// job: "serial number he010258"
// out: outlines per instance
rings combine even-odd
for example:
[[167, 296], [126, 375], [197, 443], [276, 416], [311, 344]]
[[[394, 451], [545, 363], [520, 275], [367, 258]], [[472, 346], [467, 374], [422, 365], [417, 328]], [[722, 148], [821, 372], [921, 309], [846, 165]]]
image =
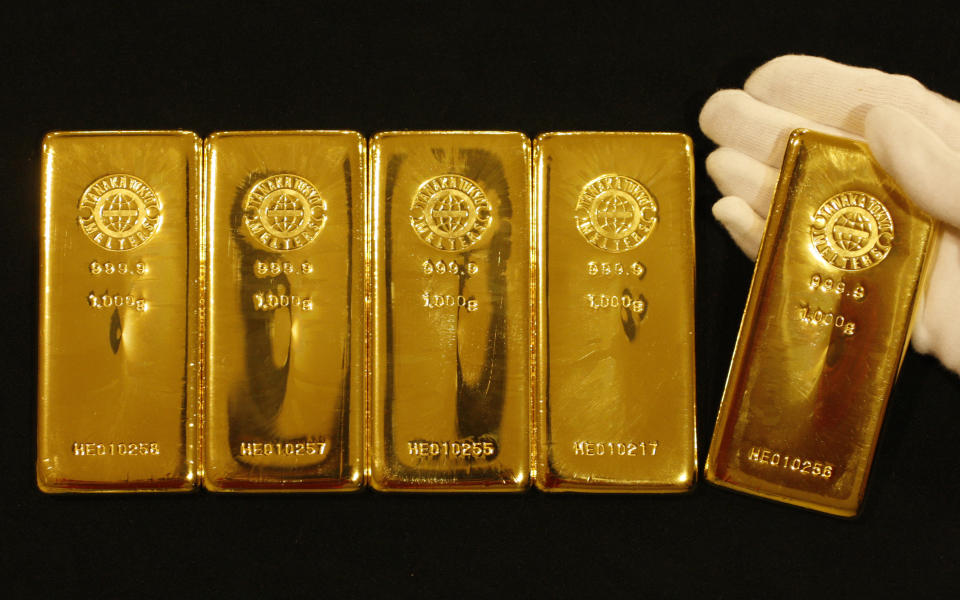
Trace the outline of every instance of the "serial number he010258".
[[72, 453], [76, 456], [156, 456], [160, 454], [159, 442], [75, 442], [72, 446]]
[[789, 455], [766, 448], [753, 446], [746, 455], [748, 461], [772, 467], [777, 467], [804, 475], [829, 479], [833, 474], [834, 466], [828, 463]]

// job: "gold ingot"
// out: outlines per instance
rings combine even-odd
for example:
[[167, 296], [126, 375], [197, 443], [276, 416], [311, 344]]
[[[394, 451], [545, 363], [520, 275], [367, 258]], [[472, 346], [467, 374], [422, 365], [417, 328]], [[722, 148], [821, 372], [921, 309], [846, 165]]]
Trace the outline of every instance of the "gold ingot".
[[206, 140], [207, 246], [206, 264], [208, 285], [204, 430], [204, 486], [210, 491], [353, 491], [363, 486], [364, 239], [365, 141], [357, 132], [268, 131], [215, 133]]
[[737, 343], [706, 466], [706, 480], [723, 487], [840, 516], [855, 517], [861, 504], [887, 401], [907, 346], [913, 313], [935, 227], [931, 218], [916, 208], [877, 163], [864, 143], [799, 129], [789, 139], [777, 190], [770, 210]]
[[693, 171], [691, 140], [685, 135], [664, 133], [580, 132], [542, 134], [535, 142], [534, 153], [538, 232], [537, 259], [539, 279], [537, 355], [536, 484], [543, 491], [615, 492], [685, 492], [693, 487], [696, 477], [695, 405]]
[[200, 358], [200, 206], [201, 144], [195, 133], [179, 131], [146, 131], [142, 132], [54, 132], [44, 138], [40, 278], [38, 424], [37, 482], [43, 492], [104, 492], [189, 491], [196, 485], [198, 362]]
[[373, 488], [384, 491], [521, 491], [529, 485], [530, 354], [531, 244], [530, 142], [523, 134], [504, 132], [399, 132], [378, 134], [371, 143], [371, 200], [370, 239], [372, 256], [371, 426], [370, 453]]

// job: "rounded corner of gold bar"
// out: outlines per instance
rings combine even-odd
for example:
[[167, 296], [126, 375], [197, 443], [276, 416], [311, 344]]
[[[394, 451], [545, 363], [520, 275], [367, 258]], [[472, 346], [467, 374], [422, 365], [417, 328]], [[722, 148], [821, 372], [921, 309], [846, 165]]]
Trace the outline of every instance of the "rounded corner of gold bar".
[[395, 480], [381, 469], [373, 469], [366, 478], [366, 486], [378, 493], [384, 493], [398, 491], [399, 487], [395, 484]]
[[533, 140], [534, 145], [538, 145], [546, 141], [559, 135], [563, 135], [563, 132], [553, 131], [549, 131], [547, 132], [543, 132], [537, 135]]
[[787, 143], [788, 147], [793, 147], [802, 143], [803, 143], [804, 139], [814, 132], [807, 128], [798, 128], [791, 131]]
[[39, 491], [45, 494], [60, 494], [66, 491], [62, 487], [54, 483], [53, 480], [44, 474], [43, 470], [38, 465], [35, 481]]
[[201, 486], [205, 492], [212, 493], [226, 493], [234, 491], [230, 488], [223, 485], [217, 479], [207, 476], [202, 479]]

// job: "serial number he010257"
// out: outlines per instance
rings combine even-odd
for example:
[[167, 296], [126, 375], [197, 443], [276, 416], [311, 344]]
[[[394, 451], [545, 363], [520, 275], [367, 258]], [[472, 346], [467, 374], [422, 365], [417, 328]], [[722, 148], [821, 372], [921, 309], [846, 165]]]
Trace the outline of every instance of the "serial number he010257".
[[324, 441], [301, 441], [299, 442], [240, 442], [240, 456], [316, 456], [325, 454], [328, 444]]

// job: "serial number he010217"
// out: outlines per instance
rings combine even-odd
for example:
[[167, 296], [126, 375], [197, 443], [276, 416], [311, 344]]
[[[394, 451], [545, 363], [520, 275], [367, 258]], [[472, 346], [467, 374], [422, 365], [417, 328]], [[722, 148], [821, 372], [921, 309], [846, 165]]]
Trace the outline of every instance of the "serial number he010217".
[[747, 454], [748, 461], [772, 467], [777, 467], [804, 475], [829, 479], [833, 474], [834, 466], [828, 463], [789, 455], [766, 448], [753, 446]]
[[627, 441], [623, 442], [614, 442], [612, 441], [604, 442], [574, 441], [573, 446], [575, 455], [594, 456], [626, 457], [649, 456], [656, 456], [659, 445], [659, 441], [632, 442]]

